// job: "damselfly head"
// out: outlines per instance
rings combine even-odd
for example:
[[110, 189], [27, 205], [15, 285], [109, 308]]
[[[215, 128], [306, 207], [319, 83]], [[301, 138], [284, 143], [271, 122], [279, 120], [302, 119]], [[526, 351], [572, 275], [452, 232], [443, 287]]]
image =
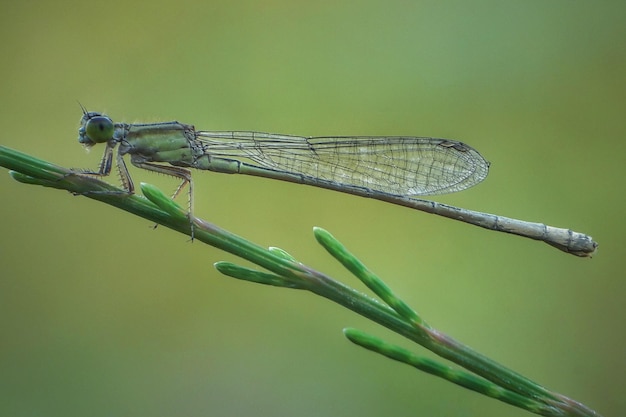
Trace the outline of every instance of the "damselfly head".
[[79, 142], [87, 147], [91, 147], [98, 143], [105, 143], [112, 139], [115, 130], [115, 126], [112, 120], [107, 116], [103, 114], [95, 112], [87, 112], [85, 111], [81, 119], [81, 125], [79, 129]]

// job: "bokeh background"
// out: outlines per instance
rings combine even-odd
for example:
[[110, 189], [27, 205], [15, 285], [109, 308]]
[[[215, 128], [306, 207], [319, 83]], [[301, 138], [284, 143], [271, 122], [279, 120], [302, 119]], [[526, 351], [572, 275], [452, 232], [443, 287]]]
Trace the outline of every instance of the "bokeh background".
[[[625, 199], [626, 7], [624, 2], [370, 1], [181, 1], [171, 2], [5, 1], [0, 8], [0, 106], [1, 144], [69, 167], [96, 168], [102, 149], [86, 154], [76, 139], [81, 112], [77, 102], [125, 122], [177, 120], [210, 130], [255, 130], [307, 135], [418, 135], [460, 139], [477, 148], [492, 164], [489, 179], [471, 190], [436, 198], [442, 202], [583, 231], [601, 243], [599, 253], [592, 260], [565, 255], [542, 243], [488, 231], [392, 205], [328, 191], [267, 180], [196, 172], [196, 214], [259, 244], [284, 248], [302, 261], [361, 289], [313, 240], [312, 226], [326, 227], [413, 305], [431, 324], [499, 362], [610, 417], [626, 414], [625, 295]], [[342, 337], [341, 328], [355, 326], [425, 353], [364, 319], [313, 295], [239, 282], [219, 275], [211, 264], [234, 257], [173, 232], [94, 201], [54, 190], [17, 184], [3, 171], [0, 176], [0, 414], [8, 416], [238, 415], [359, 416], [402, 415], [471, 416], [522, 416], [528, 413], [459, 388], [353, 346]], [[133, 178], [173, 191], [176, 181], [149, 172], [132, 170]]]

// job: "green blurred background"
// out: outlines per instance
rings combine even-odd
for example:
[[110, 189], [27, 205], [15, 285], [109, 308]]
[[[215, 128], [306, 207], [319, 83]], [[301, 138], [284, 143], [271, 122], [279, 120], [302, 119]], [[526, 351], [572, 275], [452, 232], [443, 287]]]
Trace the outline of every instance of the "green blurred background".
[[[78, 103], [123, 122], [177, 120], [211, 130], [255, 130], [307, 135], [416, 135], [455, 138], [475, 146], [492, 164], [489, 179], [469, 191], [438, 197], [437, 201], [587, 232], [601, 244], [595, 259], [577, 259], [538, 242], [492, 232], [388, 204], [304, 186], [201, 172], [196, 173], [196, 214], [264, 246], [280, 246], [304, 262], [360, 288], [313, 240], [311, 227], [324, 226], [345, 243], [436, 327], [517, 371], [608, 416], [626, 415], [625, 328], [624, 125], [626, 104], [626, 2], [511, 2], [191, 1], [131, 2], [40, 1], [4, 2], [0, 10], [1, 45], [0, 143], [68, 167], [95, 168], [103, 149], [86, 154], [77, 141]], [[231, 416], [235, 415], [310, 416], [451, 415], [522, 416], [528, 413], [471, 393], [355, 347], [342, 338], [341, 328], [352, 325], [412, 346], [359, 317], [310, 294], [243, 283], [220, 276], [211, 264], [234, 257], [169, 231], [99, 203], [62, 192], [17, 184], [4, 171], [1, 176], [0, 256], [0, 416]], [[173, 191], [176, 180], [133, 169], [133, 178]]]

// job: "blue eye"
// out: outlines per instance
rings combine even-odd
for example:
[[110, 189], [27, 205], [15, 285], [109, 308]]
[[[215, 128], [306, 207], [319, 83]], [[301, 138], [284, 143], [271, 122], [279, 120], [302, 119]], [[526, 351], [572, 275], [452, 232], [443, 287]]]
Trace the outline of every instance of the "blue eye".
[[91, 118], [86, 122], [85, 129], [86, 136], [95, 143], [101, 143], [109, 141], [113, 136], [115, 128], [114, 124], [111, 119], [105, 116], [96, 116]]

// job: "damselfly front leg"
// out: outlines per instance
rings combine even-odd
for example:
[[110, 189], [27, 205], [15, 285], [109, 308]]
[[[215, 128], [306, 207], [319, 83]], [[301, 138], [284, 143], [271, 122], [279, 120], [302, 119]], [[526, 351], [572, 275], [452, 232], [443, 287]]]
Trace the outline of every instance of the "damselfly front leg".
[[[83, 144], [88, 149], [98, 143], [106, 142], [106, 146], [97, 171], [84, 170], [82, 169], [75, 170], [78, 175], [105, 177], [110, 175], [113, 164], [113, 153], [120, 140], [114, 136], [115, 130], [111, 122], [105, 118], [95, 116], [95, 113], [89, 113], [84, 110], [84, 113], [79, 131], [79, 142]], [[96, 193], [117, 194], [134, 194], [134, 185], [122, 156], [118, 150], [116, 157], [116, 163], [124, 191], [104, 191]]]

